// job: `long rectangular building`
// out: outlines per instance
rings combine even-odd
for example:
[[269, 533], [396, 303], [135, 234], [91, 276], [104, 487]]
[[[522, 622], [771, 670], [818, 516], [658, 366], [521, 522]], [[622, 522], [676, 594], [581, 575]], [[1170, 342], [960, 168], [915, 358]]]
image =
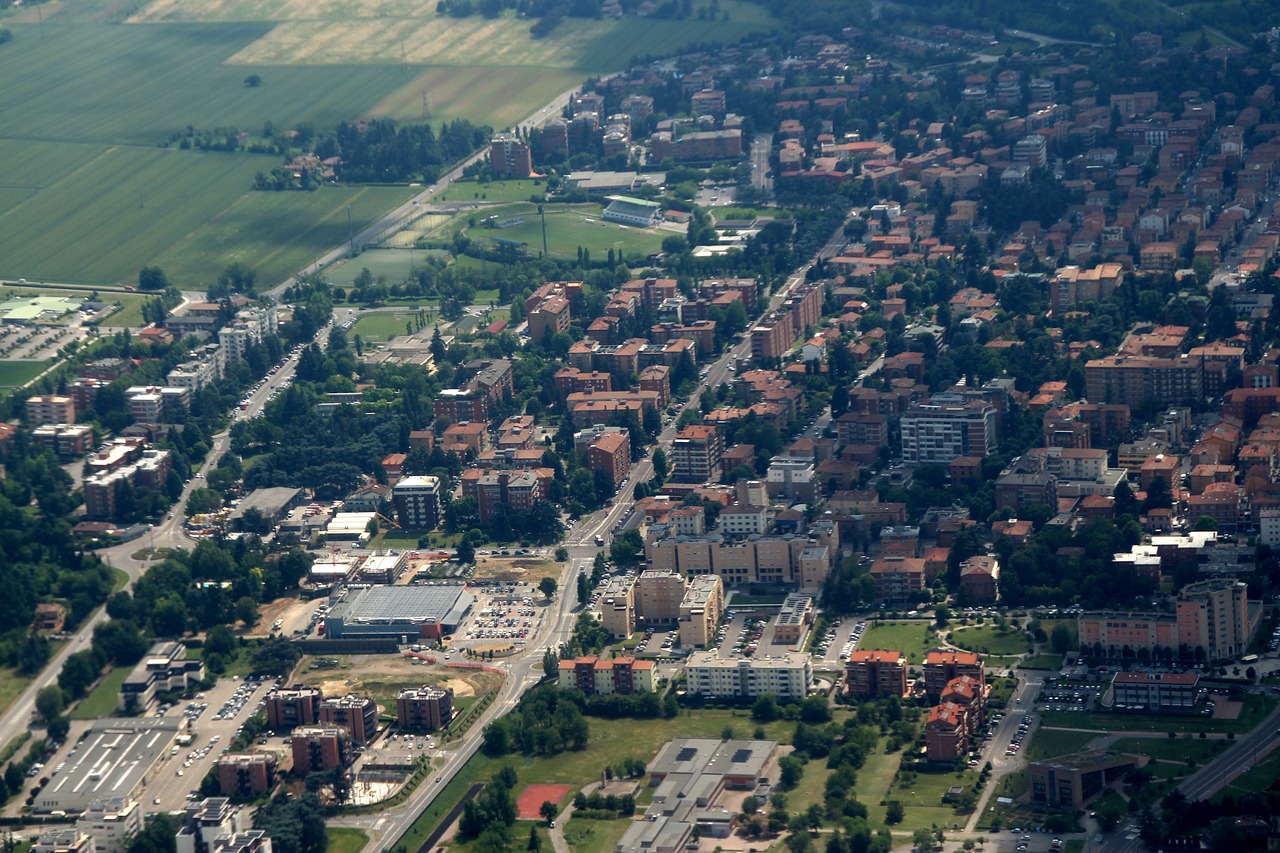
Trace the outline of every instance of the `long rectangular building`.
[[803, 700], [812, 687], [813, 677], [811, 659], [807, 653], [789, 652], [779, 656], [764, 655], [740, 659], [722, 659], [717, 652], [693, 652], [686, 661], [686, 688], [690, 694], [701, 695], [717, 698], [755, 698], [769, 693], [782, 700]]

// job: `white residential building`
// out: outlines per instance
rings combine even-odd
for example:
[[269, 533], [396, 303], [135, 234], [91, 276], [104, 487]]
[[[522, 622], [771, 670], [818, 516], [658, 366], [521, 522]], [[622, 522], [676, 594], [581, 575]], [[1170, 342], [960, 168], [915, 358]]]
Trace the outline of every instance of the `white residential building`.
[[812, 668], [810, 656], [804, 653], [789, 652], [780, 656], [762, 656], [740, 659], [722, 659], [716, 651], [690, 653], [686, 663], [686, 689], [691, 694], [699, 694], [719, 698], [742, 697], [754, 698], [769, 693], [780, 699], [804, 699], [812, 686]]
[[115, 796], [92, 801], [76, 820], [76, 831], [93, 838], [96, 853], [124, 853], [131, 841], [143, 828], [142, 810], [136, 801], [120, 796]]

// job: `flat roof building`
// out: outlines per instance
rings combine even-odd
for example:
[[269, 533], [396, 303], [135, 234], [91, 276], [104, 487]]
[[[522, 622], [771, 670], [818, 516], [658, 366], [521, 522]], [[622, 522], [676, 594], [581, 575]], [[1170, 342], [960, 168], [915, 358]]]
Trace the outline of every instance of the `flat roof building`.
[[76, 831], [91, 837], [94, 842], [95, 853], [124, 853], [132, 840], [143, 828], [143, 812], [136, 800], [121, 796], [109, 796], [90, 802], [76, 822]]
[[346, 729], [356, 744], [367, 744], [375, 736], [377, 729], [378, 706], [373, 697], [352, 693], [342, 697], [326, 699], [320, 703], [320, 721], [322, 725], [335, 725]]
[[204, 666], [200, 659], [187, 660], [187, 647], [176, 641], [155, 643], [122, 683], [119, 695], [119, 707], [128, 713], [136, 713], [147, 709], [158, 692], [183, 692], [204, 678]]
[[293, 687], [295, 688], [271, 690], [265, 698], [268, 728], [286, 731], [300, 725], [313, 725], [319, 722], [319, 708], [322, 697], [321, 691], [314, 687]]
[[692, 653], [686, 660], [687, 691], [691, 694], [722, 698], [742, 697], [755, 698], [770, 693], [780, 700], [803, 700], [812, 686], [812, 663], [808, 653], [788, 652], [780, 656], [762, 655], [741, 659], [721, 659], [717, 652], [702, 651]]
[[402, 689], [397, 699], [397, 724], [402, 729], [413, 731], [424, 731], [444, 729], [453, 719], [454, 695], [452, 688], [443, 688], [427, 685], [420, 687]]
[[32, 809], [40, 815], [59, 811], [69, 814], [81, 814], [93, 803], [106, 797], [121, 797], [138, 800], [144, 783], [154, 777], [158, 760], [168, 752], [180, 729], [180, 721], [175, 718], [140, 717], [136, 718], [105, 719], [93, 724], [63, 768], [52, 773], [49, 781], [36, 796]]
[[429, 636], [437, 637], [454, 631], [473, 603], [474, 597], [466, 591], [465, 585], [456, 583], [401, 586], [373, 586], [363, 590], [350, 590], [331, 610], [326, 620], [326, 636], [333, 639], [346, 637], [358, 638], [408, 635], [412, 637]]

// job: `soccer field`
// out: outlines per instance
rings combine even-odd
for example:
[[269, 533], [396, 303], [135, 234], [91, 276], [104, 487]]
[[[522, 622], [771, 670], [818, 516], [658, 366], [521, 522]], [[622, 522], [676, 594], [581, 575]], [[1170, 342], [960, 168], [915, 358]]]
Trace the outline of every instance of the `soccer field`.
[[[646, 255], [660, 250], [662, 240], [674, 232], [632, 227], [605, 222], [601, 218], [601, 207], [597, 204], [549, 205], [545, 206], [548, 252], [552, 257], [575, 258], [579, 247], [589, 250], [593, 257], [604, 257], [610, 249], [628, 255]], [[505, 227], [487, 229], [479, 218], [476, 227], [466, 227], [466, 235], [482, 244], [494, 240], [508, 240], [528, 244], [529, 253], [536, 256], [542, 252], [542, 226], [536, 205], [525, 203], [503, 206], [479, 211], [486, 217], [492, 216], [499, 222], [511, 223]]]

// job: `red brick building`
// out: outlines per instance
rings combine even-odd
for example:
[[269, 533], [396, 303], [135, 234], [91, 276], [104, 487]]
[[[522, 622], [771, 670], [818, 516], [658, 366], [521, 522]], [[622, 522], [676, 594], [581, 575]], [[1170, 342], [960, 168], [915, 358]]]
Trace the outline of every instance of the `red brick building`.
[[591, 471], [601, 470], [608, 474], [615, 487], [621, 484], [628, 476], [631, 462], [629, 435], [625, 432], [607, 432], [592, 440], [587, 449], [587, 466]]
[[852, 697], [903, 696], [907, 695], [907, 661], [900, 651], [868, 650], [857, 650], [851, 653], [846, 665], [846, 692]]

